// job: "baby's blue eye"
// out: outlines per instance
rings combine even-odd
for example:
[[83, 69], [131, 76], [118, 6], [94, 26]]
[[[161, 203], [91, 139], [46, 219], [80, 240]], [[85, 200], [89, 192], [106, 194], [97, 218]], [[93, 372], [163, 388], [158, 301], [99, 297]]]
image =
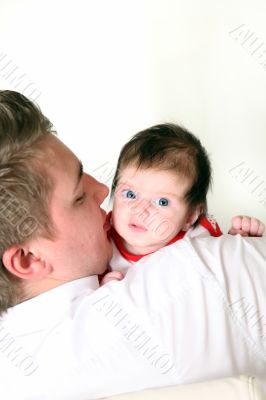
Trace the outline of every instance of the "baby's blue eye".
[[155, 199], [155, 201], [154, 201], [156, 205], [163, 206], [167, 206], [169, 203], [168, 199], [164, 198], [157, 198], [159, 199]]
[[136, 195], [135, 192], [134, 192], [131, 190], [123, 190], [123, 192], [122, 192], [124, 197], [126, 197], [128, 199], [136, 199]]

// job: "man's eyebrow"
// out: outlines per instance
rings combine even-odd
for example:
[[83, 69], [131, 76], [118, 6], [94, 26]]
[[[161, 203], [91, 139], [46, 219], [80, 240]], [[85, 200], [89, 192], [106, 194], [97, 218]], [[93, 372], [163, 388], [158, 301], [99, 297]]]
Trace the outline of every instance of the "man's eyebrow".
[[73, 193], [75, 193], [80, 183], [81, 179], [83, 175], [83, 165], [81, 161], [79, 159], [78, 167], [78, 171], [76, 184], [74, 188]]

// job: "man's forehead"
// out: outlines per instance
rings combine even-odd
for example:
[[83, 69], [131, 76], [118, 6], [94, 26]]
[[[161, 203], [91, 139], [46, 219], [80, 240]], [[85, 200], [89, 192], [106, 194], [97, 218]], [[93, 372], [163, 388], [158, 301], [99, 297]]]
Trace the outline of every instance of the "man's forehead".
[[49, 165], [56, 165], [58, 169], [59, 167], [66, 168], [70, 165], [70, 166], [74, 165], [79, 162], [76, 156], [58, 137], [50, 133], [42, 142], [40, 146], [41, 149]]
[[59, 138], [54, 135], [49, 135], [45, 140], [42, 145], [42, 151], [44, 155], [46, 167], [48, 170], [49, 175], [51, 175], [55, 178], [64, 176], [68, 177], [72, 180], [74, 180], [74, 185], [80, 176], [82, 168], [79, 159], [75, 155]]

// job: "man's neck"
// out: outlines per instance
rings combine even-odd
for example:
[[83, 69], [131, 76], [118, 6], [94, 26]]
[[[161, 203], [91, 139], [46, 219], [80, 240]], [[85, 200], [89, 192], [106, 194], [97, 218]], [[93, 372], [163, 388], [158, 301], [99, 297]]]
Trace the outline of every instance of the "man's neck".
[[42, 278], [44, 279], [25, 281], [27, 282], [23, 282], [22, 287], [22, 295], [21, 302], [28, 300], [41, 294], [57, 287], [68, 282], [69, 281], [55, 279], [53, 278]]

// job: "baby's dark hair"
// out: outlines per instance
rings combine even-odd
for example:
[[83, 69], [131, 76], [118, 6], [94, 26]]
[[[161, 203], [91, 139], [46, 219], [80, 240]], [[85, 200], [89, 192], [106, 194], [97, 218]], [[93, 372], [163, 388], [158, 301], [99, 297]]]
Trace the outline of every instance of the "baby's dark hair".
[[138, 168], [143, 169], [152, 168], [175, 172], [184, 177], [191, 179], [191, 186], [185, 195], [185, 199], [191, 210], [200, 205], [203, 212], [207, 212], [207, 194], [211, 184], [211, 166], [208, 154], [198, 138], [184, 128], [172, 123], [166, 123], [153, 126], [134, 135], [123, 147], [120, 153], [114, 178], [112, 183], [111, 196], [113, 196], [120, 178], [120, 173], [126, 166], [133, 165]]

